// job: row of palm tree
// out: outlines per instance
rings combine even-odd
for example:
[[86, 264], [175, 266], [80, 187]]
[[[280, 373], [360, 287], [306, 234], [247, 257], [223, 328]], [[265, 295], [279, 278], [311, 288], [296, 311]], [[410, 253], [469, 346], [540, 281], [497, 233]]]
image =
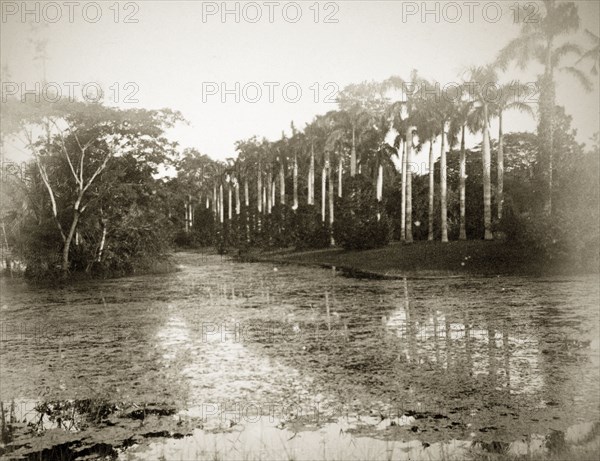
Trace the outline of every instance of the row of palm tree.
[[[222, 224], [225, 220], [223, 193], [227, 191], [227, 218], [231, 220], [233, 208], [238, 215], [241, 209], [240, 188], [244, 191], [244, 206], [249, 207], [252, 198], [259, 214], [269, 214], [276, 203], [276, 190], [281, 204], [286, 204], [286, 180], [292, 175], [292, 208], [296, 209], [300, 203], [299, 194], [305, 195], [306, 204], [315, 205], [317, 170], [321, 170], [320, 208], [322, 220], [332, 224], [334, 219], [334, 195], [342, 197], [344, 177], [349, 173], [350, 178], [358, 173], [372, 177], [377, 200], [383, 200], [383, 183], [397, 174], [402, 174], [402, 236], [408, 242], [412, 242], [412, 166], [414, 153], [429, 143], [429, 238], [433, 240], [434, 168], [434, 144], [440, 140], [440, 181], [442, 241], [447, 242], [447, 181], [446, 162], [447, 144], [452, 149], [457, 143], [457, 136], [461, 133], [461, 238], [466, 238], [464, 203], [465, 153], [464, 138], [466, 130], [482, 134], [483, 141], [486, 217], [486, 238], [491, 238], [491, 218], [490, 151], [489, 118], [496, 115], [501, 118], [504, 111], [515, 107], [531, 112], [528, 105], [516, 99], [515, 83], [502, 88], [502, 98], [492, 104], [481, 90], [469, 96], [466, 85], [458, 87], [460, 98], [455, 102], [435, 90], [440, 84], [427, 81], [414, 72], [409, 81], [394, 76], [383, 82], [354, 85], [345, 89], [340, 100], [340, 109], [318, 117], [301, 132], [292, 126], [292, 135], [273, 142], [253, 138], [237, 143], [238, 156], [222, 163], [213, 161], [192, 151], [186, 153], [179, 167], [179, 171], [193, 171], [192, 184], [199, 185], [207, 207], [211, 207]], [[477, 82], [476, 89], [489, 81], [497, 81], [492, 68], [473, 68], [468, 71], [469, 82]], [[192, 195], [188, 194], [186, 205], [186, 228], [191, 227], [192, 218], [191, 203]], [[502, 163], [499, 157], [498, 181], [502, 181]], [[393, 92], [403, 93], [400, 98], [392, 101]], [[254, 195], [249, 194], [251, 181], [256, 187]], [[301, 171], [305, 172], [306, 180], [298, 180]], [[420, 90], [408, 91], [415, 83]], [[501, 199], [497, 216], [501, 218]], [[231, 201], [235, 192], [235, 208]], [[306, 189], [299, 190], [301, 181]], [[395, 156], [399, 170], [394, 162]]]
[[[555, 70], [562, 70], [575, 76], [587, 90], [591, 85], [583, 71], [573, 65], [561, 65], [569, 54], [581, 56], [580, 62], [591, 58], [597, 67], [598, 50], [585, 53], [575, 44], [558, 40], [562, 36], [577, 29], [579, 21], [575, 4], [544, 0], [545, 12], [536, 22], [523, 23], [519, 36], [502, 49], [494, 64], [469, 68], [462, 75], [462, 82], [453, 86], [453, 92], [443, 91], [441, 83], [428, 80], [413, 71], [409, 79], [393, 76], [382, 82], [367, 82], [347, 86], [338, 97], [338, 109], [317, 117], [301, 131], [292, 126], [291, 135], [274, 142], [253, 138], [236, 143], [237, 158], [215, 163], [205, 156], [198, 157], [193, 183], [222, 224], [225, 219], [224, 188], [228, 190], [227, 218], [232, 219], [232, 191], [236, 194], [235, 213], [241, 211], [240, 188], [244, 191], [244, 207], [249, 208], [254, 200], [258, 215], [271, 213], [279, 189], [279, 203], [283, 205], [287, 201], [286, 180], [292, 175], [292, 209], [298, 209], [301, 194], [308, 205], [315, 205], [317, 170], [321, 176], [320, 207], [322, 221], [334, 222], [334, 194], [342, 197], [344, 177], [361, 174], [372, 178], [377, 199], [382, 201], [384, 182], [401, 174], [401, 239], [412, 243], [412, 186], [414, 155], [428, 146], [429, 160], [428, 240], [434, 240], [435, 160], [439, 155], [440, 232], [442, 242], [448, 242], [447, 203], [447, 150], [460, 149], [459, 169], [460, 239], [466, 239], [466, 157], [465, 136], [467, 131], [480, 137], [483, 169], [483, 194], [484, 240], [493, 239], [493, 224], [490, 120], [498, 118], [496, 190], [496, 220], [502, 219], [504, 200], [504, 174], [503, 125], [506, 112], [514, 109], [534, 115], [534, 111], [526, 101], [534, 87], [514, 81], [499, 82], [498, 74], [507, 70], [513, 62], [522, 69], [536, 60], [544, 65], [544, 72], [539, 79], [538, 133], [540, 141], [540, 163], [546, 189], [545, 212], [552, 213], [553, 112], [555, 105]], [[186, 226], [192, 226], [192, 194], [188, 194], [186, 205]], [[433, 148], [439, 142], [439, 154]], [[338, 189], [334, 192], [334, 176]], [[183, 167], [188, 172], [191, 164]]]

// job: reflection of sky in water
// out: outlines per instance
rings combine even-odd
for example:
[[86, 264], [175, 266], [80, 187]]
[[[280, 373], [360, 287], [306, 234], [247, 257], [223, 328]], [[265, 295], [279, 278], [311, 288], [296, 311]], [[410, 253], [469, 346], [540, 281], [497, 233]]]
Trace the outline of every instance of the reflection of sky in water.
[[342, 421], [325, 424], [319, 428], [297, 432], [283, 428], [265, 418], [261, 418], [257, 421], [245, 423], [243, 427], [236, 426], [229, 432], [214, 433], [195, 429], [193, 436], [178, 440], [169, 440], [153, 443], [148, 447], [135, 448], [123, 454], [119, 459], [183, 459], [264, 460], [314, 460], [318, 459], [337, 460], [385, 460], [396, 459], [400, 460], [419, 459], [464, 459], [471, 443], [466, 441], [452, 441], [445, 443], [437, 443], [426, 446], [419, 441], [403, 442], [381, 440], [368, 437], [358, 437], [346, 431], [352, 428], [355, 421]]
[[261, 356], [250, 350], [242, 343], [240, 335], [236, 331], [235, 321], [216, 326], [223, 331], [217, 331], [214, 325], [207, 325], [200, 335], [195, 335], [188, 328], [184, 320], [178, 317], [171, 316], [166, 324], [156, 334], [163, 352], [164, 366], [168, 367], [179, 361], [181, 377], [184, 378], [188, 387], [187, 408], [179, 413], [186, 416], [205, 418], [214, 414], [221, 420], [220, 407], [229, 405], [228, 409], [236, 409], [236, 403], [242, 402], [251, 412], [255, 410], [251, 402], [269, 401], [271, 408], [264, 404], [258, 404], [258, 409], [271, 412], [275, 406], [280, 413], [285, 406], [292, 407], [290, 402], [283, 402], [283, 396], [294, 388], [298, 396], [308, 398], [309, 392], [307, 387], [312, 379], [308, 377], [302, 377], [298, 371], [265, 356]]
[[[438, 311], [426, 321], [411, 321], [405, 307], [399, 307], [385, 318], [386, 328], [400, 339], [401, 350], [408, 361], [416, 360], [420, 363], [424, 362], [437, 363], [446, 370], [458, 354], [462, 367], [469, 366], [474, 376], [493, 374], [502, 380], [498, 385], [509, 387], [511, 393], [536, 393], [544, 386], [543, 376], [540, 370], [538, 340], [525, 336], [517, 336], [496, 331], [486, 330], [476, 326], [453, 322], [446, 323], [446, 316]], [[415, 345], [416, 357], [411, 356], [411, 344]]]
[[[247, 460], [305, 460], [310, 461], [318, 459], [335, 460], [445, 460], [477, 459], [477, 448], [484, 448], [479, 444], [464, 440], [453, 440], [428, 444], [418, 440], [404, 441], [383, 440], [371, 437], [361, 437], [351, 432], [360, 428], [361, 421], [354, 418], [340, 418], [336, 421], [300, 431], [296, 431], [268, 418], [263, 417], [234, 426], [230, 430], [217, 432], [195, 429], [192, 435], [179, 439], [168, 439], [141, 446], [135, 446], [120, 454], [119, 460], [161, 459], [176, 460], [200, 459]], [[503, 449], [508, 456], [524, 456], [547, 453], [546, 436], [535, 434], [511, 443], [503, 444]], [[576, 443], [589, 436], [594, 428], [591, 422], [570, 427], [565, 434], [565, 442]]]

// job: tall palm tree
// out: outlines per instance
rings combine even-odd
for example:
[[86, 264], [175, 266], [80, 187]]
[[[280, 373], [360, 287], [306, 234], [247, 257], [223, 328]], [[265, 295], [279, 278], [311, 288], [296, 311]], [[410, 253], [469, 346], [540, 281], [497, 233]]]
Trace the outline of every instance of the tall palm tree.
[[327, 172], [328, 192], [329, 219], [330, 238], [331, 240], [330, 242], [333, 247], [334, 244], [333, 234], [332, 230], [334, 221], [334, 190], [331, 172], [332, 169], [330, 159], [330, 152], [326, 151], [325, 167]]
[[293, 186], [293, 210], [297, 209], [299, 205], [298, 196], [298, 151], [302, 148], [303, 136], [296, 129], [292, 121], [291, 125], [292, 133], [290, 140], [290, 147], [293, 152], [293, 164], [292, 168]]
[[282, 139], [276, 143], [275, 162], [278, 169], [280, 204], [285, 205], [286, 201], [285, 176], [286, 176], [285, 172], [287, 164], [287, 156], [286, 152], [288, 147], [288, 143], [285, 135], [282, 135]]
[[[348, 144], [348, 131], [350, 118], [346, 112], [342, 111], [336, 111], [328, 113], [331, 122], [330, 131], [327, 136], [326, 143], [331, 152], [334, 152], [337, 160], [338, 184], [338, 197], [342, 197], [343, 187], [343, 167], [345, 154], [348, 150], [353, 151], [356, 158], [356, 144], [357, 146], [356, 132], [352, 136], [352, 142]], [[362, 129], [361, 136], [362, 138]]]
[[297, 209], [299, 205], [298, 198], [298, 167], [297, 150], [294, 150], [293, 171], [293, 209], [295, 210]]
[[499, 125], [497, 156], [497, 189], [496, 193], [497, 203], [497, 219], [501, 221], [504, 199], [504, 162], [503, 139], [503, 113], [508, 110], [515, 109], [529, 114], [534, 115], [532, 108], [527, 103], [522, 100], [521, 95], [526, 94], [528, 87], [515, 81], [497, 86], [497, 96], [491, 104], [492, 115], [497, 116]]
[[401, 127], [405, 134], [405, 151], [403, 156], [402, 187], [402, 198], [401, 221], [404, 225], [404, 229], [401, 229], [401, 238], [408, 243], [412, 243], [413, 239], [412, 232], [412, 170], [413, 133], [418, 120], [422, 102], [418, 93], [415, 89], [423, 86], [424, 81], [418, 74], [416, 70], [412, 70], [410, 81], [406, 81], [400, 77], [394, 76], [387, 79], [382, 85], [385, 91], [400, 91], [400, 98], [395, 104], [405, 116], [401, 118]]
[[[406, 224], [405, 220], [406, 214], [406, 182], [407, 160], [405, 153], [406, 145], [405, 135], [407, 130], [407, 120], [403, 113], [406, 111], [406, 101], [402, 100], [389, 104], [387, 108], [387, 113], [392, 119], [392, 127], [398, 134], [394, 143], [394, 147], [398, 150], [396, 154], [399, 159], [401, 179], [401, 230], [400, 235], [401, 241], [405, 241], [405, 230]], [[393, 89], [397, 84], [397, 82], [393, 82], [389, 84]]]
[[446, 128], [451, 118], [453, 109], [453, 105], [450, 100], [444, 97], [439, 97], [436, 106], [435, 104], [438, 125], [440, 129], [441, 146], [440, 149], [440, 199], [441, 221], [441, 241], [447, 244], [448, 240], [447, 211], [447, 164], [446, 141]]
[[471, 116], [471, 126], [474, 132], [481, 131], [483, 136], [482, 147], [483, 179], [484, 226], [484, 240], [493, 240], [492, 225], [491, 194], [491, 159], [490, 136], [489, 122], [490, 102], [490, 98], [486, 91], [490, 84], [497, 81], [496, 72], [492, 66], [470, 68], [468, 72], [469, 76], [468, 80], [475, 104]]
[[526, 68], [533, 60], [544, 66], [544, 71], [538, 80], [540, 88], [538, 135], [540, 144], [539, 155], [539, 162], [542, 168], [542, 176], [544, 180], [544, 211], [549, 215], [552, 211], [552, 187], [554, 146], [553, 123], [553, 118], [555, 103], [555, 71], [560, 70], [568, 73], [576, 77], [585, 89], [590, 89], [591, 84], [583, 72], [573, 66], [561, 66], [561, 61], [570, 54], [582, 55], [582, 49], [577, 45], [570, 42], [559, 42], [561, 37], [577, 30], [579, 26], [579, 17], [577, 7], [574, 2], [558, 2], [554, 0], [543, 0], [544, 12], [532, 21], [523, 23], [519, 36], [509, 42], [501, 51], [497, 60], [498, 65], [503, 69], [507, 67], [510, 62], [515, 61], [520, 68]]
[[350, 176], [355, 177], [357, 170], [357, 146], [364, 131], [370, 127], [373, 115], [376, 114], [377, 110], [382, 108], [381, 101], [376, 98], [380, 90], [380, 84], [364, 82], [363, 83], [350, 85], [345, 88], [338, 96], [338, 104], [340, 108], [338, 119], [343, 117], [351, 137]]
[[458, 138], [460, 134], [459, 178], [459, 203], [460, 211], [459, 240], [466, 240], [466, 159], [465, 134], [469, 120], [469, 115], [472, 110], [473, 102], [465, 98], [465, 89], [463, 86], [455, 104], [455, 109], [449, 125], [448, 136], [451, 149], [458, 143]]
[[383, 191], [384, 173], [395, 171], [395, 167], [391, 157], [397, 156], [397, 151], [394, 147], [396, 141], [397, 133], [393, 124], [393, 119], [388, 110], [382, 114], [374, 118], [374, 122], [370, 130], [366, 133], [365, 140], [367, 145], [365, 151], [369, 153], [367, 160], [367, 167], [370, 163], [370, 171], [374, 179], [376, 196], [377, 200], [381, 203], [383, 196]]
[[413, 243], [412, 222], [412, 165], [413, 141], [413, 137], [415, 130], [415, 126], [408, 126], [406, 131], [405, 140], [405, 167], [406, 188], [405, 223], [405, 243]]
[[[435, 176], [434, 178], [435, 164], [433, 146], [436, 138], [441, 135], [440, 126], [443, 125], [440, 115], [440, 102], [435, 92], [432, 93], [428, 92], [426, 97], [421, 97], [417, 123], [417, 130], [421, 144], [420, 149], [425, 142], [429, 142], [428, 206], [428, 241], [434, 240], [434, 218]], [[441, 192], [442, 202], [444, 202], [446, 197], [445, 186], [445, 174], [441, 175], [440, 184], [444, 186]], [[442, 213], [442, 228], [445, 228], [445, 213]], [[437, 83], [432, 84], [426, 83], [428, 87], [436, 88]], [[445, 152], [441, 162], [445, 166]], [[441, 168], [441, 172], [445, 171], [445, 168]], [[442, 150], [444, 150], [444, 145], [442, 142]], [[444, 235], [442, 231], [442, 240]]]

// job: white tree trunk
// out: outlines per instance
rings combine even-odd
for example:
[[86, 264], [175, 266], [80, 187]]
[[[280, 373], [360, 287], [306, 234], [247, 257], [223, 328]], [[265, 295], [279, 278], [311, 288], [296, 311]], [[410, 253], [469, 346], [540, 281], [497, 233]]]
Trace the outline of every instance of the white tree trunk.
[[381, 163], [378, 167], [377, 185], [376, 190], [377, 188], [377, 199], [380, 203], [382, 201], [383, 187], [383, 166]]
[[280, 203], [281, 205], [285, 205], [285, 175], [283, 163], [280, 166]]
[[447, 163], [446, 146], [445, 123], [442, 124], [441, 141], [440, 172], [440, 184], [441, 206], [441, 242], [448, 243], [447, 222]]
[[412, 136], [413, 126], [408, 128], [406, 138], [407, 138], [406, 173], [406, 207], [405, 205], [406, 213], [405, 223], [406, 221], [405, 233], [406, 231], [405, 240], [408, 244], [413, 242], [412, 227], [412, 170], [411, 166], [412, 158]]
[[408, 159], [408, 146], [411, 138], [408, 138], [409, 134], [407, 130], [407, 137], [404, 143], [404, 152], [402, 160], [402, 170], [401, 175], [402, 179], [401, 200], [401, 241], [405, 241], [406, 237], [406, 183], [407, 179]]
[[434, 187], [434, 163], [433, 144], [434, 140], [433, 137], [430, 141], [429, 156], [429, 177], [428, 206], [428, 241], [434, 241], [434, 200], [435, 194]]
[[340, 152], [338, 167], [338, 197], [342, 198], [343, 171], [343, 162], [342, 155]]
[[322, 170], [322, 179], [321, 184], [322, 182], [321, 193], [321, 205], [322, 217], [322, 221], [325, 222], [326, 218], [326, 167], [324, 166]]
[[232, 219], [232, 190], [231, 183], [229, 183], [228, 188], [228, 220], [231, 221]]
[[298, 207], [298, 169], [297, 156], [295, 153], [294, 157], [293, 174], [293, 208], [295, 211]]
[[220, 223], [224, 223], [224, 195], [223, 186], [221, 183], [219, 186], [219, 213]]
[[465, 134], [466, 128], [463, 124], [461, 138], [461, 149], [459, 163], [459, 190], [460, 212], [460, 223], [459, 240], [466, 240], [466, 169], [466, 162], [465, 139]]
[[483, 158], [483, 180], [484, 212], [484, 240], [492, 240], [493, 236], [491, 228], [491, 220], [492, 216], [491, 203], [491, 161], [490, 142], [489, 131], [488, 110], [487, 105], [484, 105], [484, 117], [483, 140], [482, 152]]
[[262, 213], [263, 195], [262, 179], [262, 175], [260, 169], [260, 163], [259, 165], [259, 169], [257, 175], [257, 210], [259, 214]]
[[499, 126], [498, 149], [497, 182], [497, 217], [499, 222], [502, 218], [503, 206], [504, 199], [503, 188], [504, 166], [503, 141], [503, 122], [502, 111], [499, 114]]
[[311, 145], [311, 153], [309, 171], [308, 197], [308, 205], [314, 205], [315, 193], [314, 195], [315, 189], [315, 172], [314, 149], [314, 145]]

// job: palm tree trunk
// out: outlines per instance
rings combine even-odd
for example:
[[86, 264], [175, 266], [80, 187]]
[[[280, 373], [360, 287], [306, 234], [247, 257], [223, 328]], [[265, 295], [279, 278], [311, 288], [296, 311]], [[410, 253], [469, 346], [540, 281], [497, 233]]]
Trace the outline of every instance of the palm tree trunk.
[[377, 193], [377, 199], [380, 203], [382, 201], [383, 183], [383, 166], [380, 159], [379, 163], [377, 175], [377, 187], [376, 185]]
[[334, 244], [333, 234], [334, 212], [334, 185], [332, 180], [331, 171], [332, 169], [328, 153], [326, 164], [327, 172], [328, 192], [329, 198], [329, 216], [330, 236], [331, 240], [330, 242], [333, 247]]
[[297, 154], [294, 155], [293, 176], [293, 208], [295, 211], [298, 207], [298, 171]]
[[484, 236], [484, 240], [493, 240], [493, 235], [491, 229], [492, 214], [491, 205], [491, 164], [490, 141], [489, 132], [488, 109], [487, 104], [484, 104], [484, 117], [483, 140], [482, 152], [483, 156], [483, 184], [484, 214], [484, 227], [485, 231]]
[[339, 153], [338, 174], [338, 197], [342, 198], [342, 193], [343, 173], [343, 160], [342, 155], [343, 154]]
[[352, 178], [356, 175], [356, 164], [357, 160], [356, 155], [356, 139], [355, 133], [356, 129], [354, 124], [352, 124], [352, 136], [351, 157], [351, 170], [350, 172]]
[[280, 166], [280, 203], [281, 205], [285, 205], [286, 200], [285, 199], [285, 174], [284, 170], [283, 161]]
[[272, 186], [271, 171], [268, 171], [267, 174], [267, 186], [266, 184], [267, 189], [266, 193], [267, 197], [266, 213], [271, 214], [272, 204]]
[[219, 213], [220, 223], [223, 224], [224, 220], [224, 194], [222, 182], [219, 186]]
[[412, 171], [411, 167], [412, 155], [412, 127], [408, 128], [406, 136], [407, 140], [406, 171], [406, 206], [405, 204], [406, 211], [405, 240], [408, 244], [413, 242], [412, 227]]
[[406, 184], [407, 178], [408, 160], [407, 162], [408, 156], [409, 134], [407, 130], [407, 137], [404, 143], [404, 153], [402, 161], [402, 170], [401, 174], [402, 178], [401, 201], [401, 235], [400, 237], [401, 241], [405, 241], [406, 237]]
[[326, 181], [327, 177], [326, 166], [324, 165], [322, 169], [322, 175], [321, 180], [322, 178], [321, 184], [322, 182], [321, 193], [321, 205], [322, 217], [322, 221], [325, 222], [326, 218]]
[[430, 141], [429, 158], [429, 177], [428, 206], [428, 241], [434, 241], [434, 180], [434, 166], [433, 143], [433, 137]]
[[465, 139], [466, 126], [462, 125], [461, 142], [461, 147], [459, 163], [459, 190], [460, 212], [460, 223], [459, 240], [466, 240], [466, 162]]
[[228, 186], [228, 220], [231, 221], [232, 219], [232, 190], [231, 183], [229, 183]]
[[240, 215], [241, 209], [240, 190], [240, 184], [241, 183], [237, 182], [235, 184], [235, 188], [236, 208], [236, 215]]
[[504, 166], [503, 143], [503, 125], [502, 110], [499, 113], [499, 126], [498, 149], [498, 154], [497, 177], [497, 217], [499, 222], [502, 218], [502, 211], [504, 199], [503, 196], [503, 186]]
[[276, 188], [277, 182], [275, 178], [272, 178], [271, 189], [271, 211], [276, 205]]
[[445, 122], [442, 123], [441, 140], [440, 174], [441, 213], [441, 242], [448, 243], [447, 222], [447, 163], [446, 150], [445, 127]]
[[213, 199], [212, 206], [213, 210], [212, 210], [216, 217], [217, 213], [218, 204], [217, 199], [217, 189], [216, 184], [217, 183], [213, 184]]
[[314, 149], [314, 144], [311, 144], [311, 153], [309, 170], [308, 193], [308, 205], [314, 205], [314, 201], [315, 197], [314, 196], [315, 186], [314, 181], [315, 183], [315, 172]]
[[188, 233], [189, 231], [188, 222], [189, 224], [188, 212], [189, 214], [189, 209], [187, 201], [184, 204], [184, 227], [185, 233]]
[[260, 215], [262, 212], [262, 201], [263, 203], [262, 197], [263, 193], [262, 180], [262, 176], [260, 166], [260, 162], [259, 164], [257, 174], [257, 210]]

